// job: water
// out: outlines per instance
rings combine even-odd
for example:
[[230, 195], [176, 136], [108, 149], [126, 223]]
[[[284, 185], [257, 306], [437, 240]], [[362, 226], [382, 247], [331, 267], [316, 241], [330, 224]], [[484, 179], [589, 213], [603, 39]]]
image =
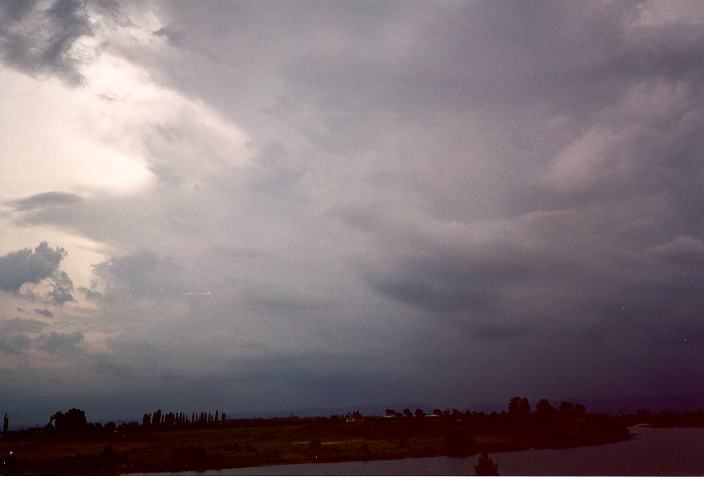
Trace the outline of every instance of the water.
[[[672, 428], [666, 429], [632, 428], [633, 440], [605, 445], [567, 449], [534, 450], [491, 454], [490, 457], [498, 463], [500, 475], [613, 475], [617, 476], [632, 475], [646, 476], [655, 475], [675, 475], [704, 476], [704, 428]], [[183, 472], [191, 475], [196, 473], [238, 475], [404, 475], [463, 475], [474, 474], [473, 466], [477, 460], [477, 456], [465, 458], [438, 457], [364, 462], [345, 462], [339, 463], [283, 465], [198, 472]]]

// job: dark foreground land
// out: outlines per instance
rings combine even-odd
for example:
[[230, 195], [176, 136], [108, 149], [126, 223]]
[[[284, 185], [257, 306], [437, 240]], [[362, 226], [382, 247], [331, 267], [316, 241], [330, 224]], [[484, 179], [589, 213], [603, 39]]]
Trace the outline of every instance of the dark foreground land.
[[565, 448], [622, 441], [630, 437], [624, 417], [585, 413], [584, 408], [553, 408], [544, 402], [536, 412], [531, 412], [526, 402], [514, 401], [508, 412], [494, 413], [448, 411], [431, 414], [388, 411], [385, 417], [362, 416], [358, 413], [342, 416], [307, 418], [249, 419], [225, 420], [219, 417], [179, 423], [171, 417], [169, 423], [139, 425], [135, 423], [116, 425], [83, 424], [71, 429], [54, 422], [44, 428], [6, 433], [0, 441], [0, 474], [109, 474], [219, 469], [279, 464], [392, 459], [435, 456], [465, 456], [480, 452], [493, 452], [540, 448]]

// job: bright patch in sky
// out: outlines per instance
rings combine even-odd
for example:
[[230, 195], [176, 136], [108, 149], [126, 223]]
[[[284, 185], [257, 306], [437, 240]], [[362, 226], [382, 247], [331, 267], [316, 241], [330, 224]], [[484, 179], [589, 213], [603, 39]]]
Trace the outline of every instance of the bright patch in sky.
[[113, 134], [125, 129], [124, 120], [99, 95], [99, 90], [92, 86], [92, 78], [87, 77], [87, 86], [83, 88], [70, 88], [57, 79], [40, 80], [7, 69], [0, 71], [0, 80], [5, 90], [0, 107], [0, 116], [11, 120], [0, 132], [0, 142], [3, 146], [0, 156], [0, 188], [2, 199], [7, 200], [48, 191], [101, 191], [122, 194], [146, 188], [152, 179], [142, 152], [128, 141], [115, 142]]

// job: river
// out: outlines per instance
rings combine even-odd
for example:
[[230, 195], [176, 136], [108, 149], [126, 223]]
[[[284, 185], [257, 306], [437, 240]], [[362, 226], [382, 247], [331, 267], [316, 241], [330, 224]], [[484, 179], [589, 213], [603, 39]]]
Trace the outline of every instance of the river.
[[[679, 476], [704, 476], [704, 428], [675, 428], [659, 429], [643, 427], [631, 428], [633, 439], [629, 441], [604, 445], [566, 449], [553, 449], [498, 453], [489, 455], [498, 463], [500, 475], [572, 475], [651, 476], [656, 475]], [[465, 458], [434, 457], [362, 462], [343, 462], [339, 463], [282, 465], [194, 472], [184, 472], [181, 474], [272, 475], [367, 475], [473, 475], [477, 456]]]

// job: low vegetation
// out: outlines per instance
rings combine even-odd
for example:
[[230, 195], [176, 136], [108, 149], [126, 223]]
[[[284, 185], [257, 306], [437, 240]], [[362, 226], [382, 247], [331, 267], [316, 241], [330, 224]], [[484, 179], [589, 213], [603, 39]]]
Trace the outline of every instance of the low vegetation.
[[[587, 413], [583, 407], [565, 402], [556, 408], [542, 400], [533, 412], [526, 399], [516, 397], [510, 401], [508, 411], [489, 413], [457, 410], [426, 412], [420, 410], [397, 412], [388, 409], [385, 416], [365, 416], [357, 412], [341, 416], [306, 418], [228, 419], [219, 414], [152, 414], [141, 423], [89, 424], [80, 410], [74, 409], [65, 413], [57, 412], [45, 428], [6, 432], [0, 440], [0, 474], [85, 474], [203, 470], [292, 463], [332, 462], [435, 456], [465, 456], [481, 453], [538, 448], [563, 448], [620, 441], [629, 439], [628, 428], [622, 417]], [[491, 463], [484, 461], [478, 464], [480, 468], [491, 469]]]

